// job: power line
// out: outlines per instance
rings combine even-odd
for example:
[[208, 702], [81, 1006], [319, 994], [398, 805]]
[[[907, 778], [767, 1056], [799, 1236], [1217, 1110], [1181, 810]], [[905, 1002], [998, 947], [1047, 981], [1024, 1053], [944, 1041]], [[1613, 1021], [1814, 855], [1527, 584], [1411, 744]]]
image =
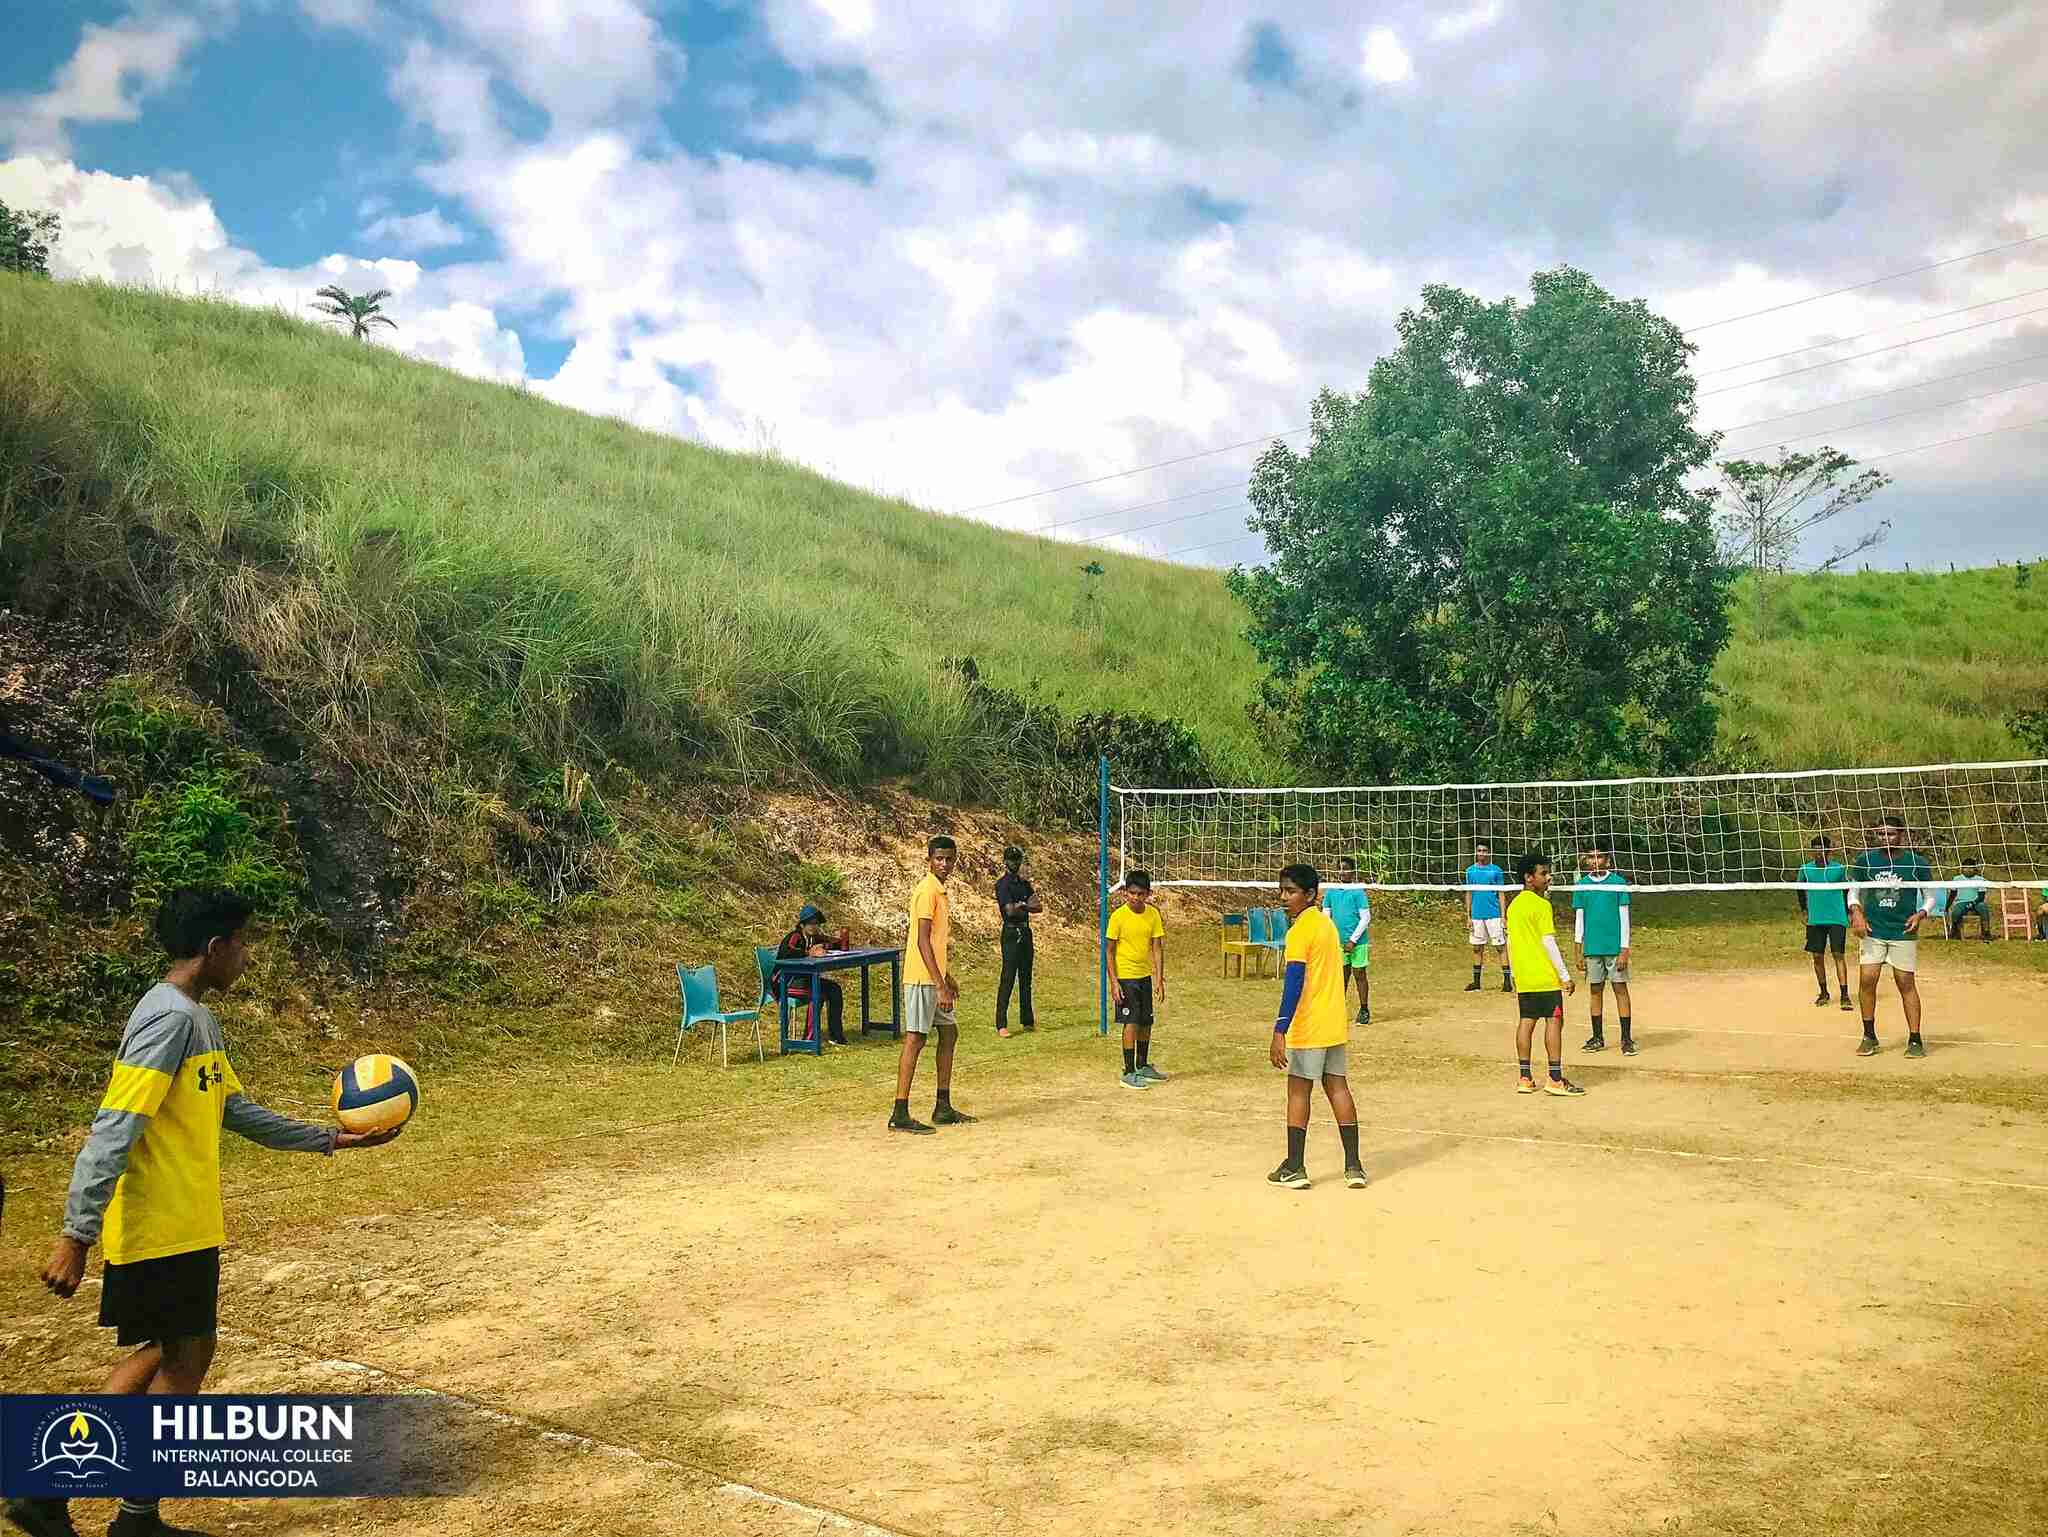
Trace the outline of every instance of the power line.
[[1721, 433], [1737, 433], [1756, 427], [1832, 410], [1946, 382], [2048, 359], [2048, 351], [1926, 379], [1861, 396], [1717, 429]]
[[1722, 386], [1700, 393], [1696, 398], [1703, 399], [1711, 396], [1749, 388], [1856, 361], [1995, 325], [2048, 312], [2048, 305], [2032, 310], [1978, 322], [1921, 338], [1912, 339], [1841, 358], [1826, 361], [1737, 384]]
[[1218, 506], [1131, 528], [1112, 530], [1072, 541], [1077, 546], [1090, 544], [1124, 535], [1133, 534], [1186, 521], [1195, 518], [1233, 510], [1235, 506], [1251, 506], [1248, 502]]
[[1740, 321], [1771, 314], [1879, 285], [1884, 283], [2029, 245], [2048, 237], [2048, 231], [2000, 245], [1893, 273], [1826, 292], [1685, 328], [1683, 333], [1689, 335]]
[[[956, 510], [955, 515], [963, 516], [1071, 490], [1080, 489], [1118, 479], [1270, 442], [1276, 439], [1298, 435], [1311, 430], [1308, 424], [1265, 436], [1127, 469], [1057, 486], [1043, 488], [1009, 497]], [[1730, 317], [1685, 328], [1682, 333], [1688, 335], [1739, 321], [1773, 313], [1872, 287], [1904, 277], [1911, 276], [2035, 243], [2048, 237], [2048, 231], [2000, 245], [1889, 274], [1819, 294]], [[1770, 358], [1754, 360], [1750, 363], [1729, 365], [1713, 372], [1724, 372], [1793, 354], [1782, 353]], [[1793, 350], [1798, 351], [1814, 350], [1810, 347]], [[1083, 518], [1068, 521], [1081, 522], [1088, 520]], [[1829, 343], [1818, 343], [1813, 346], [1831, 345]], [[2027, 296], [2023, 294], [2008, 297], [2016, 298]], [[1951, 314], [1964, 312], [1958, 310], [1945, 313]], [[1946, 318], [1938, 315], [1927, 319]], [[1790, 377], [1789, 373], [1774, 377]], [[1985, 301], [1992, 304], [2005, 301]], [[1966, 308], [1979, 308], [1984, 306], [1979, 305]]]
[[1974, 395], [1907, 410], [1871, 420], [1794, 436], [1771, 443], [1761, 443], [1740, 451], [1745, 454], [1768, 448], [1775, 448], [1813, 438], [1833, 436], [1838, 433], [1854, 431], [1954, 406], [1988, 399], [2026, 389], [2038, 387], [2048, 380], [2034, 380]]
[[1012, 504], [1059, 492], [1083, 488], [1097, 484], [1269, 442], [1310, 431], [1307, 425], [1252, 439], [1058, 486], [1046, 488], [958, 510], [956, 514], [962, 516]]
[[[1865, 465], [2012, 432], [2048, 426], [2048, 415], [2024, 422], [2010, 424], [1972, 433], [1958, 435], [1928, 443], [1859, 459], [1858, 464]], [[1246, 533], [1189, 547], [1182, 547], [1145, 557], [1164, 561], [1257, 538], [1264, 538], [1259, 533]]]
[[1798, 355], [1830, 346], [1844, 345], [1886, 332], [1932, 322], [1981, 309], [2047, 293], [2048, 287], [2041, 287], [1931, 315], [1923, 316], [1847, 336], [1825, 339], [1773, 355], [1695, 372], [1694, 377], [1700, 379]]
[[1049, 534], [1056, 529], [1093, 521], [1098, 518], [1116, 516], [1126, 513], [1147, 510], [1219, 491], [1238, 490], [1249, 484], [1249, 480], [1180, 494], [1142, 504], [1100, 511], [1034, 528], [1015, 530], [1027, 534]]

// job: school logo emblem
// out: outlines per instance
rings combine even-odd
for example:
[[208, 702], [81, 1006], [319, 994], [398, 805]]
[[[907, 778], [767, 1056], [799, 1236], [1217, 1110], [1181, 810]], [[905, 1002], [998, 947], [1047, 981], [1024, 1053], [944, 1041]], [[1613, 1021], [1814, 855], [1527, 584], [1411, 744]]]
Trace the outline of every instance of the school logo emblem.
[[29, 1472], [50, 1472], [51, 1476], [84, 1491], [106, 1479], [109, 1473], [130, 1471], [122, 1460], [125, 1450], [117, 1425], [91, 1408], [81, 1405], [64, 1405], [47, 1416], [35, 1436], [36, 1458]]

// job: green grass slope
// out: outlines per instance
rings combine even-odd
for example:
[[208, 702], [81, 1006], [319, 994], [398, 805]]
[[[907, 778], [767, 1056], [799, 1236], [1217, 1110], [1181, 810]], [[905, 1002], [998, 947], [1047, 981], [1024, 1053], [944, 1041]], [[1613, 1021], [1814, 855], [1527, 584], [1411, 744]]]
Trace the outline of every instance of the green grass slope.
[[[910, 772], [940, 794], [969, 793], [991, 751], [945, 658], [973, 655], [991, 683], [1038, 692], [1070, 711], [1120, 709], [1174, 716], [1193, 728], [1232, 777], [1258, 782], [1289, 775], [1246, 718], [1256, 674], [1238, 611], [1216, 574], [1005, 533], [855, 490], [783, 461], [703, 449], [409, 361], [294, 318], [200, 299], [0, 277], [0, 596], [73, 583], [89, 570], [138, 599], [193, 652], [245, 662], [308, 725], [360, 763], [403, 762], [425, 741], [472, 765], [514, 745], [538, 761], [600, 752], [769, 773], [799, 762], [842, 784]], [[1768, 766], [1866, 765], [2019, 755], [2001, 717], [2048, 692], [2048, 579], [2022, 587], [2008, 568], [1946, 576], [1883, 573], [1780, 580], [1761, 635], [1747, 590], [1735, 595], [1736, 636], [1716, 675], [1726, 691], [1723, 738]], [[1091, 601], [1080, 567], [1093, 555], [1108, 567]]]

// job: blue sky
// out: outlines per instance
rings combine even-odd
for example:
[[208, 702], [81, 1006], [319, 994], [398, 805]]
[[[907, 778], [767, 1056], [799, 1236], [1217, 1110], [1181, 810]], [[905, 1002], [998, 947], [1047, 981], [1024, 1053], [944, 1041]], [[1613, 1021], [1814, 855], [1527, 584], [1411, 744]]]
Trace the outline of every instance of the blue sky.
[[2045, 240], [1810, 303], [1828, 290], [2048, 231], [2041, 71], [2048, 14], [2029, 4], [1950, 6], [1931, 16], [1853, 0], [1756, 0], [1619, 28], [1596, 0], [1158, 9], [1139, 15], [916, 0], [577, 0], [93, 0], [44, 8], [0, 60], [0, 198], [62, 212], [64, 273], [202, 287], [296, 308], [323, 282], [394, 288], [398, 347], [475, 374], [526, 379], [560, 402], [729, 446], [773, 445], [850, 481], [1011, 525], [1212, 564], [1256, 557], [1236, 491], [1258, 450], [1202, 451], [1299, 425], [1318, 387], [1356, 388], [1424, 282], [1451, 281], [1493, 298], [1562, 260], [1688, 324], [1789, 303], [1768, 316], [1698, 332], [1706, 418], [1740, 451], [1815, 432], [1899, 477], [1866, 514], [1895, 524], [1882, 564], [2040, 555], [2048, 390]]

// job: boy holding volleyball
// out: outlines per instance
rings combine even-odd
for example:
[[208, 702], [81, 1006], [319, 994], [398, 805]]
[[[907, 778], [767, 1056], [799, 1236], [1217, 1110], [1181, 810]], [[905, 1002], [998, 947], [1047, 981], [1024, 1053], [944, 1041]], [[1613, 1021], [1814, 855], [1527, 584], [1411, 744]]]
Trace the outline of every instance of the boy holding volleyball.
[[[214, 1355], [223, 1217], [219, 1163], [220, 1131], [224, 1127], [270, 1148], [320, 1153], [387, 1142], [399, 1132], [351, 1133], [282, 1116], [245, 1098], [216, 1019], [200, 998], [231, 987], [247, 967], [250, 902], [225, 890], [181, 888], [164, 899], [155, 928], [173, 964], [130, 1013], [106, 1092], [75, 1165], [60, 1236], [40, 1279], [61, 1299], [72, 1296], [82, 1281], [89, 1249], [98, 1240], [105, 1253], [99, 1324], [116, 1330], [118, 1345], [137, 1347], [111, 1374], [105, 1392], [198, 1394]], [[74, 1530], [62, 1500], [13, 1501], [5, 1511], [12, 1523], [37, 1537], [70, 1537]], [[108, 1537], [143, 1537], [184, 1532], [163, 1522], [153, 1501], [123, 1500]]]

